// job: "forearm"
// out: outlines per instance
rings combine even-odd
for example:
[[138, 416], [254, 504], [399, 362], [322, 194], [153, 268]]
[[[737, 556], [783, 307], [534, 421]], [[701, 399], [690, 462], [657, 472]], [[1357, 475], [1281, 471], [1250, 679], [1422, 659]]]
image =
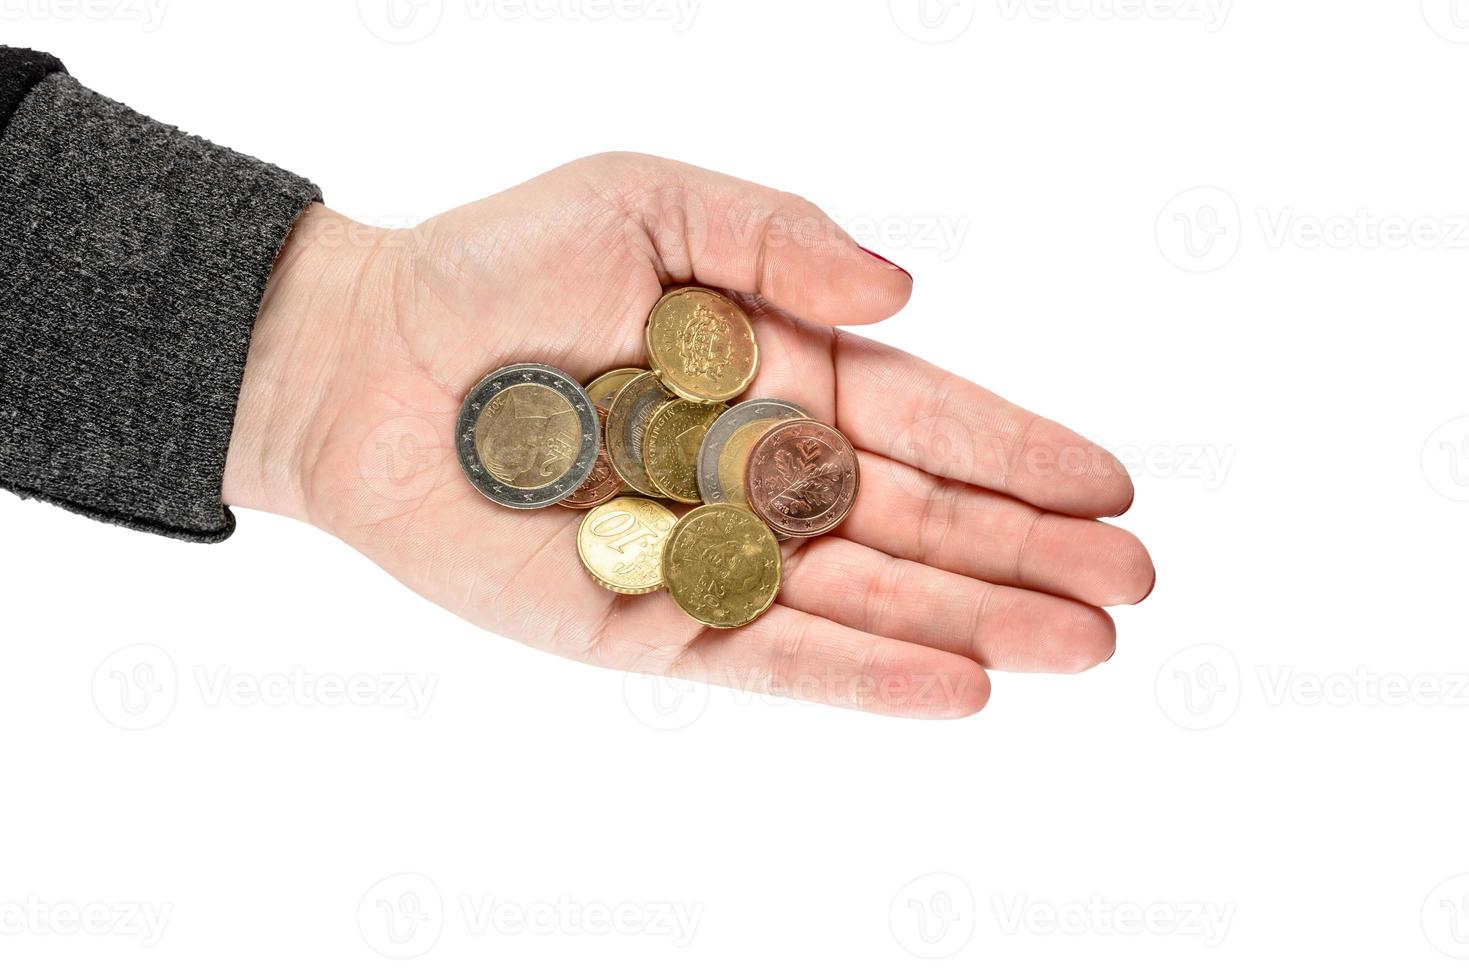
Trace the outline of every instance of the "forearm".
[[361, 225], [317, 203], [305, 209], [280, 252], [256, 318], [223, 476], [223, 503], [275, 513], [305, 521], [312, 519], [308, 503], [315, 460], [335, 420], [321, 408], [345, 362], [364, 352], [349, 340], [354, 316], [361, 318], [366, 283], [385, 276], [387, 263], [373, 261], [375, 256], [391, 258], [399, 239], [392, 231]]
[[0, 315], [0, 484], [24, 496], [35, 496], [103, 520], [192, 540], [218, 540], [230, 534], [234, 522], [222, 502], [221, 487], [251, 331], [279, 250], [300, 213], [319, 194], [313, 185], [284, 171], [160, 124], [90, 91], [64, 73], [53, 71], [30, 82], [0, 135], [0, 265], [5, 277]]

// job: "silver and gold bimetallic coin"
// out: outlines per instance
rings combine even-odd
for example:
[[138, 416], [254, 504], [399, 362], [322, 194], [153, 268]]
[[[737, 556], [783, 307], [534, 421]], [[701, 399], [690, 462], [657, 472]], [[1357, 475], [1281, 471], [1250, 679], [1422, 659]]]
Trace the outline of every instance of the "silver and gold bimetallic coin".
[[642, 371], [627, 383], [615, 397], [609, 410], [606, 428], [609, 456], [614, 470], [631, 489], [638, 493], [653, 497], [665, 496], [650, 480], [643, 457], [644, 437], [649, 420], [660, 407], [674, 400], [674, 396], [662, 387], [650, 372]]
[[704, 503], [744, 503], [744, 464], [753, 441], [740, 440], [728, 461], [721, 468], [721, 456], [737, 432], [750, 424], [760, 422], [775, 422], [808, 417], [808, 413], [797, 404], [777, 399], [763, 398], [748, 400], [730, 407], [712, 423], [700, 446], [696, 464], [696, 476], [699, 493]]
[[487, 498], [508, 508], [533, 509], [554, 505], [574, 493], [593, 470], [600, 446], [598, 419], [593, 403], [578, 383], [558, 369], [543, 364], [521, 363], [498, 368], [483, 379], [467, 394], [457, 418], [455, 435], [456, 455], [469, 481]]
[[758, 366], [758, 350], [751, 321], [740, 305], [723, 295], [701, 287], [684, 287], [665, 294], [652, 309], [647, 320], [645, 340], [649, 364], [658, 381], [680, 398], [701, 403], [727, 402], [742, 393], [752, 382]]
[[584, 387], [588, 395], [597, 407], [610, 410], [612, 401], [627, 383], [645, 371], [639, 368], [618, 368], [603, 373], [592, 380]]

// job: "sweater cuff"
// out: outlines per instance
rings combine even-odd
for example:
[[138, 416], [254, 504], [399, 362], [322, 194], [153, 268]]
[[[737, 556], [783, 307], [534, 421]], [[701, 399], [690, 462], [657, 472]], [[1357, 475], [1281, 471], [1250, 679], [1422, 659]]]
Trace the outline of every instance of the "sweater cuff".
[[195, 541], [218, 541], [232, 533], [235, 521], [220, 499], [223, 473], [251, 330], [278, 252], [301, 211], [321, 196], [314, 184], [275, 167], [160, 124], [85, 88], [67, 74], [49, 73], [31, 87], [0, 136], [0, 393], [0, 486], [112, 523]]
[[4, 133], [8, 121], [33, 87], [51, 73], [66, 71], [62, 63], [51, 55], [24, 48], [0, 47], [0, 136]]

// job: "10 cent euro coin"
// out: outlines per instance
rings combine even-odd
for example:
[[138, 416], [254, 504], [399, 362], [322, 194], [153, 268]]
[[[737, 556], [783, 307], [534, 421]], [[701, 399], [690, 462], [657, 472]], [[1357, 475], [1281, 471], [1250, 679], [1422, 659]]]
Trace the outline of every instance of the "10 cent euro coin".
[[623, 594], [642, 594], [655, 591], [663, 586], [662, 553], [664, 544], [675, 525], [675, 516], [658, 501], [635, 497], [620, 497], [591, 509], [583, 519], [578, 530], [577, 549], [582, 563], [595, 582], [605, 588]]

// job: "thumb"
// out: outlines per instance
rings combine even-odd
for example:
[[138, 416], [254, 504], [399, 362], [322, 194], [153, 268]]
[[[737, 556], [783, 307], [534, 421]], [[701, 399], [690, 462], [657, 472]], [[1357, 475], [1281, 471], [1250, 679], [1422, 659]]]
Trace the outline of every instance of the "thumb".
[[801, 197], [710, 171], [654, 157], [617, 154], [610, 163], [616, 170], [620, 194], [646, 230], [656, 260], [669, 278], [758, 295], [803, 320], [825, 325], [873, 323], [895, 314], [911, 296], [912, 277], [898, 266], [859, 245], [824, 212]]

